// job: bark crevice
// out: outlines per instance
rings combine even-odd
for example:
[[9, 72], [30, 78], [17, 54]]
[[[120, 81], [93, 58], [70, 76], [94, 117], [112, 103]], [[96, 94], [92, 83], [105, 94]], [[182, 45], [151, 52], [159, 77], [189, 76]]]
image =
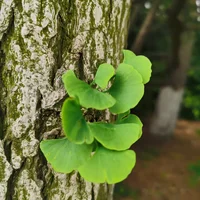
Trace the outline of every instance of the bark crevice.
[[11, 12], [7, 29], [6, 30], [3, 34], [3, 35], [0, 41], [2, 45], [3, 43], [4, 45], [4, 43], [11, 34], [12, 36], [12, 34], [14, 30], [14, 15], [15, 17], [14, 12], [14, 8], [11, 8], [11, 11], [9, 12]]
[[57, 29], [57, 35], [56, 35], [54, 40], [56, 40], [55, 44], [56, 48], [55, 57], [55, 66], [52, 70], [51, 85], [54, 89], [55, 84], [55, 80], [57, 71], [62, 67], [63, 63], [63, 59], [64, 43], [64, 39], [66, 36], [66, 32], [64, 28], [64, 21], [60, 11], [59, 12], [57, 18], [58, 23], [57, 24], [58, 28]]
[[7, 188], [6, 199], [4, 200], [12, 200], [14, 196], [15, 192], [16, 182], [18, 177], [20, 173], [23, 170], [26, 160], [25, 158], [22, 163], [20, 168], [18, 169], [13, 169], [12, 173], [7, 182]]
[[[62, 75], [66, 70], [71, 69], [86, 82], [93, 79], [98, 66], [103, 62], [109, 62], [113, 64], [119, 63], [119, 57], [121, 57], [121, 51], [124, 46], [126, 31], [128, 20], [128, 8], [130, 4], [130, 0], [103, 1], [97, 0], [95, 2], [87, 0], [63, 1], [56, 2], [47, 0], [37, 1], [13, 1], [12, 5], [8, 5], [7, 12], [12, 12], [6, 19], [5, 26], [3, 23], [4, 32], [0, 47], [2, 56], [0, 62], [0, 71], [2, 78], [0, 83], [3, 87], [0, 88], [1, 113], [3, 111], [3, 127], [0, 123], [1, 138], [4, 139], [4, 147], [1, 153], [2, 166], [14, 168], [13, 173], [11, 168], [7, 173], [4, 177], [3, 175], [5, 190], [0, 192], [1, 199], [17, 199], [38, 200], [45, 199], [52, 200], [57, 199], [70, 200], [76, 200], [80, 199], [85, 200], [97, 199], [103, 196], [105, 200], [109, 200], [113, 197], [108, 197], [108, 188], [102, 185], [98, 187], [86, 182], [75, 172], [68, 175], [57, 173], [48, 165], [39, 148], [39, 142], [49, 133], [53, 134], [47, 138], [52, 138], [59, 137], [61, 124], [60, 119], [60, 113], [61, 105], [67, 96], [62, 83]], [[93, 197], [91, 197], [91, 190], [93, 190]]]
[[95, 196], [94, 187], [92, 183], [91, 194], [91, 200], [95, 200]]

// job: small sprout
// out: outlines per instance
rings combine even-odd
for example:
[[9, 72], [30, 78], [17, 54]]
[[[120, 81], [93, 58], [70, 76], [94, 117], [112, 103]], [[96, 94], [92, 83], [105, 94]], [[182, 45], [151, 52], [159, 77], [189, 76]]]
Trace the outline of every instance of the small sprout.
[[[145, 56], [137, 56], [132, 52], [128, 50], [123, 50], [124, 56], [124, 61], [117, 67], [116, 72], [112, 65], [105, 63], [100, 65], [94, 79], [90, 85], [78, 79], [72, 70], [68, 70], [62, 77], [65, 88], [69, 96], [63, 104], [61, 112], [62, 127], [65, 135], [65, 137], [61, 139], [45, 140], [40, 143], [40, 147], [47, 160], [51, 165], [55, 171], [63, 173], [69, 173], [74, 170], [78, 170], [80, 174], [85, 180], [96, 183], [104, 183], [113, 184], [122, 181], [128, 176], [135, 165], [136, 161], [135, 151], [126, 150], [142, 136], [142, 123], [136, 115], [130, 114], [130, 109], [134, 108], [141, 99], [144, 93], [144, 84], [149, 81], [151, 74], [151, 63]], [[92, 120], [88, 115], [89, 113], [101, 115], [107, 109], [113, 114], [117, 114], [116, 122], [110, 123], [104, 120], [99, 121], [100, 117]], [[105, 88], [107, 91], [102, 92]]]

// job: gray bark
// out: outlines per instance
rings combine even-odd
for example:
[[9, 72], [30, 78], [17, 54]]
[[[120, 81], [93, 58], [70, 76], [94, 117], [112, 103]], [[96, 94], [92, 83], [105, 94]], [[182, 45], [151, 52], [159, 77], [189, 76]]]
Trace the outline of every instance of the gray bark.
[[87, 81], [93, 78], [98, 65], [104, 62], [112, 63], [116, 67], [120, 60], [121, 56], [121, 51], [124, 47], [126, 39], [130, 4], [130, 0], [114, 0], [106, 1], [96, 0], [92, 1], [88, 0], [64, 0], [4, 0], [0, 2], [0, 112], [1, 116], [0, 129], [0, 199], [33, 200], [47, 199], [50, 200], [76, 200], [80, 199], [87, 200], [108, 200], [112, 199], [113, 186], [93, 184], [85, 181], [75, 172], [69, 175], [55, 173], [47, 163], [39, 149], [39, 143], [44, 137], [49, 135], [58, 134], [61, 126], [59, 113], [62, 102], [66, 97], [66, 94], [61, 79], [62, 74], [68, 69], [73, 69], [79, 77]]

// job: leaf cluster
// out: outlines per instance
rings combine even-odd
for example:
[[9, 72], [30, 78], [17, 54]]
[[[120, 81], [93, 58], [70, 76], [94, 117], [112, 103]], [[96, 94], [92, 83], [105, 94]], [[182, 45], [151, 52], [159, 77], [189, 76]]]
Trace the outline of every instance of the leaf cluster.
[[[136, 56], [133, 52], [123, 49], [124, 59], [119, 65], [116, 71], [112, 65], [105, 63], [100, 65], [97, 71], [94, 79], [91, 85], [88, 84], [78, 79], [72, 70], [68, 70], [62, 77], [65, 88], [69, 96], [63, 104], [61, 112], [62, 125], [65, 137], [61, 139], [47, 140], [42, 141], [40, 145], [41, 149], [47, 160], [51, 165], [55, 171], [63, 173], [69, 173], [74, 170], [78, 170], [81, 176], [86, 180], [91, 182], [100, 183], [106, 182], [112, 184], [121, 181], [126, 178], [131, 171], [135, 164], [136, 160], [135, 152], [129, 149], [131, 145], [137, 141], [141, 137], [142, 131], [142, 124], [140, 120], [136, 115], [130, 114], [130, 109], [136, 106], [141, 99], [144, 93], [144, 84], [149, 81], [151, 73], [151, 63], [145, 56]], [[81, 109], [92, 109], [100, 111], [107, 109], [114, 115], [116, 115], [116, 121], [108, 123], [104, 121], [91, 122], [86, 119]]]

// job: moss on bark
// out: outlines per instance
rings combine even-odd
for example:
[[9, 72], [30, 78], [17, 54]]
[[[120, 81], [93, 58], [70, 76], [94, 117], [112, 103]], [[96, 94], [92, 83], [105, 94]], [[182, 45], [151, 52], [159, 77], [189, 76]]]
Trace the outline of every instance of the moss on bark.
[[[93, 78], [99, 64], [106, 62], [111, 63], [116, 67], [122, 56], [121, 51], [124, 47], [126, 38], [130, 4], [130, 0], [123, 1], [119, 0], [104, 1], [98, 0], [93, 1], [87, 0], [82, 1], [78, 0], [73, 1], [35, 0], [29, 1], [9, 0], [11, 1], [4, 0], [1, 4], [1, 9], [4, 4], [6, 16], [0, 15], [0, 29], [4, 30], [1, 40], [1, 54], [5, 56], [2, 63], [0, 60], [0, 77], [2, 77], [0, 92], [0, 99], [3, 115], [3, 122], [0, 126], [1, 140], [7, 144], [0, 155], [0, 161], [3, 176], [6, 166], [14, 167], [13, 173], [8, 173], [2, 178], [5, 190], [0, 189], [1, 199], [9, 199], [11, 196], [8, 191], [12, 191], [13, 199], [23, 199], [27, 200], [38, 199], [48, 199], [73, 200], [81, 199], [85, 200], [100, 199], [112, 199], [112, 187], [105, 185], [96, 185], [86, 182], [76, 173], [68, 175], [55, 173], [47, 163], [40, 151], [38, 145], [43, 136], [58, 130], [55, 128], [60, 128], [60, 118], [59, 114], [61, 105], [66, 96], [61, 79], [62, 74], [68, 69], [72, 69], [84, 80], [89, 81]], [[8, 145], [10, 149], [7, 152]]]

